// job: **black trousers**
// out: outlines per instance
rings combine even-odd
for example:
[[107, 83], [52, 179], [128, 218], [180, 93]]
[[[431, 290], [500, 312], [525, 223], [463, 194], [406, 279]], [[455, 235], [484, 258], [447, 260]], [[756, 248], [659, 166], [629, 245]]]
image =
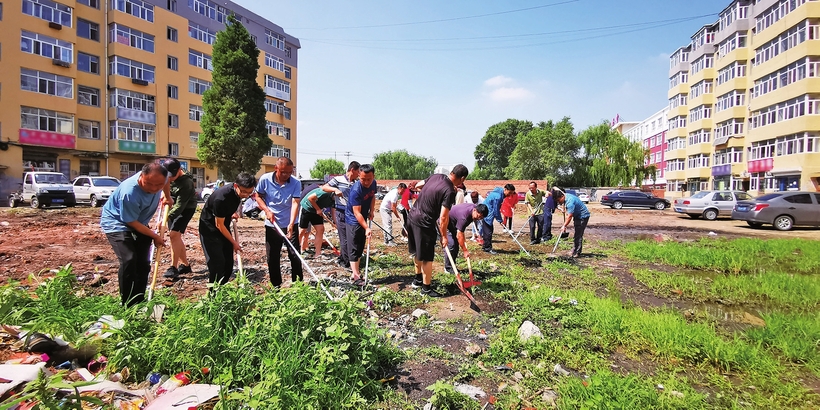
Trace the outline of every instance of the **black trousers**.
[[338, 261], [345, 266], [349, 266], [350, 262], [349, 256], [350, 252], [350, 248], [348, 244], [346, 229], [348, 225], [345, 223], [344, 210], [337, 208], [335, 214], [335, 222], [340, 243], [339, 250], [340, 254]]
[[585, 230], [589, 221], [589, 217], [585, 218], [574, 218], [574, 243], [572, 253], [572, 255], [580, 256], [583, 248], [583, 238]]
[[482, 249], [485, 251], [489, 251], [493, 249], [492, 242], [492, 237], [494, 228], [492, 223], [488, 223], [482, 218], [482, 225], [481, 236], [484, 243]]
[[544, 227], [544, 214], [536, 215], [530, 217], [529, 222], [529, 230], [530, 240], [534, 242], [540, 242], [541, 238]]
[[200, 240], [206, 260], [209, 273], [209, 283], [218, 283], [224, 285], [229, 281], [234, 267], [234, 255], [232, 243], [219, 232], [214, 233], [206, 230], [200, 225]]
[[[276, 228], [266, 226], [266, 252], [271, 284], [277, 287], [281, 286], [282, 280], [280, 261], [281, 259], [281, 249], [286, 238], [279, 234]], [[293, 223], [292, 230], [292, 235], [288, 240], [294, 247], [287, 246], [288, 257], [291, 263], [292, 282], [303, 281], [303, 276], [302, 265], [298, 255], [300, 247], [298, 239], [299, 230], [297, 225]], [[287, 234], [284, 227], [283, 232]]]
[[[447, 235], [448, 243], [447, 249], [445, 252], [449, 251], [453, 261], [456, 261], [458, 257], [460, 248], [457, 239], [457, 230], [453, 229], [448, 229]], [[444, 258], [444, 263], [445, 271], [452, 273], [456, 273], [452, 266], [449, 259], [445, 253]]]
[[106, 234], [108, 240], [119, 261], [118, 279], [120, 296], [122, 304], [129, 307], [143, 301], [151, 268], [150, 260], [151, 238], [136, 232], [130, 231], [126, 232], [115, 232]]
[[402, 218], [402, 225], [403, 229], [401, 234], [403, 237], [407, 236], [407, 230], [408, 218], [409, 214], [407, 209], [401, 208], [403, 209], [399, 209], [399, 212]]
[[545, 211], [543, 214], [543, 222], [542, 241], [546, 241], [551, 240], [553, 236], [551, 232], [552, 228], [553, 218], [553, 213]]

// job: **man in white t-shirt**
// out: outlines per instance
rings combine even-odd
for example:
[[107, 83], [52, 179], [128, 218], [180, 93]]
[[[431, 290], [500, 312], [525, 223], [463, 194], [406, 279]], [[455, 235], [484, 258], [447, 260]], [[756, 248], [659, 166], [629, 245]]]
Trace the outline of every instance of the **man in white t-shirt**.
[[390, 190], [384, 197], [381, 202], [379, 209], [383, 223], [383, 227], [386, 231], [384, 236], [386, 245], [389, 246], [395, 246], [392, 224], [393, 215], [400, 218], [397, 208], [405, 189], [407, 189], [406, 184], [400, 183], [397, 188]]

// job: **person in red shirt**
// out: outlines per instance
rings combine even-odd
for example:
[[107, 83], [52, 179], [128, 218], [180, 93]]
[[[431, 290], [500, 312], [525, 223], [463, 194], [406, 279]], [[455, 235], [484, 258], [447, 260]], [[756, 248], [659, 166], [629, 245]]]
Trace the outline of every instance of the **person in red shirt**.
[[518, 195], [512, 195], [505, 198], [502, 203], [500, 211], [504, 221], [503, 224], [508, 228], [506, 229], [512, 230], [512, 223], [515, 206], [517, 205], [518, 201]]
[[402, 227], [401, 236], [405, 241], [407, 237], [407, 221], [408, 215], [410, 208], [410, 200], [414, 195], [412, 191], [415, 187], [416, 182], [415, 181], [408, 184], [408, 189], [404, 189], [401, 195], [401, 198], [397, 208], [402, 218]]

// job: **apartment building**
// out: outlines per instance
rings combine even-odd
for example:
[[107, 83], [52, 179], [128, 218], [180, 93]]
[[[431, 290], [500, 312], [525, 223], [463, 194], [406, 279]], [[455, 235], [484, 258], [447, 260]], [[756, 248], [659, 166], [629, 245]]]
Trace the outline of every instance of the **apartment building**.
[[733, 0], [720, 14], [717, 22], [701, 27], [691, 38], [690, 43], [670, 55], [668, 132], [665, 152], [667, 189], [669, 193], [710, 189], [736, 189], [760, 193], [784, 190], [820, 190], [820, 50], [820, 0]]
[[646, 177], [640, 184], [643, 188], [654, 190], [665, 190], [667, 185], [666, 176], [666, 165], [665, 154], [667, 146], [666, 140], [666, 136], [668, 128], [668, 116], [669, 108], [665, 107], [623, 133], [631, 142], [640, 142], [648, 153], [644, 166], [654, 166], [656, 170], [654, 176]]
[[274, 146], [263, 160], [262, 172], [271, 171], [278, 156], [294, 156], [296, 145], [296, 92], [298, 39], [286, 34], [282, 28], [230, 1], [190, 0], [0, 0], [0, 46], [2, 50], [0, 86], [0, 194], [4, 197], [20, 183], [24, 171], [53, 170], [72, 178], [80, 174], [109, 175], [124, 179], [134, 174], [146, 163], [158, 157], [168, 156], [177, 157], [196, 178], [199, 186], [217, 179], [217, 170], [206, 169], [196, 158], [202, 115], [202, 94], [211, 86], [212, 48], [217, 32], [224, 29], [228, 14], [234, 13], [251, 34], [260, 50], [258, 80], [266, 94], [268, 130]]

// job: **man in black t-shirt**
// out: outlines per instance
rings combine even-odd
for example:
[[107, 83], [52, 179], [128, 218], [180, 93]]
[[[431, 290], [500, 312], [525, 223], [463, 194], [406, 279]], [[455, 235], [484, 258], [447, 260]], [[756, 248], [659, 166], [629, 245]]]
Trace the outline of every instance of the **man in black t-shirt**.
[[412, 284], [413, 288], [422, 287], [422, 293], [432, 297], [442, 296], [432, 289], [432, 264], [435, 254], [437, 224], [441, 239], [441, 245], [445, 250], [447, 246], [447, 227], [449, 223], [449, 212], [455, 201], [456, 192], [455, 186], [462, 184], [468, 175], [468, 169], [460, 164], [455, 166], [449, 175], [437, 174], [432, 175], [424, 182], [423, 187], [409, 214], [408, 245], [409, 251], [414, 257], [415, 278]]
[[239, 243], [235, 241], [231, 231], [231, 220], [239, 217], [238, 208], [242, 200], [253, 194], [257, 182], [255, 176], [242, 171], [237, 177], [233, 184], [223, 186], [210, 195], [202, 210], [199, 225], [200, 240], [206, 260], [209, 273], [209, 283], [227, 284], [233, 270], [234, 263], [233, 252], [242, 252]]

